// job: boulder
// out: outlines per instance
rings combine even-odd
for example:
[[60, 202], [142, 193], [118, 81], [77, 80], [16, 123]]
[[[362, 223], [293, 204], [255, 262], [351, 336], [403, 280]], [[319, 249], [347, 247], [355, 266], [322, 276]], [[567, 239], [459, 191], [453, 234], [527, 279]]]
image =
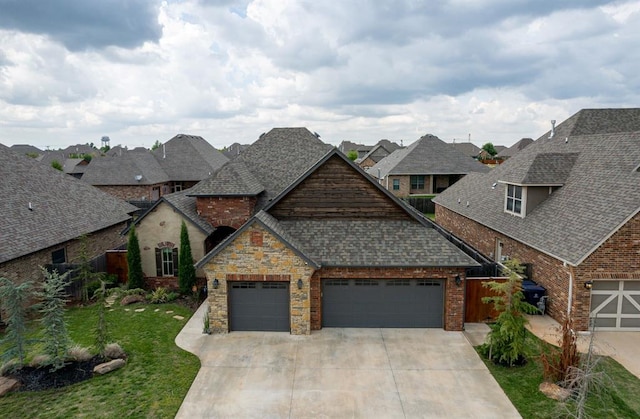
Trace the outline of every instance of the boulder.
[[126, 362], [122, 359], [115, 359], [108, 362], [100, 364], [94, 367], [93, 373], [103, 375], [110, 372], [118, 369], [124, 366]]
[[556, 384], [548, 382], [544, 382], [539, 385], [539, 390], [548, 397], [558, 401], [565, 402], [571, 395], [571, 391], [565, 388], [561, 387]]
[[1, 376], [0, 377], [0, 396], [6, 395], [5, 394], [15, 390], [20, 386], [20, 382], [12, 378]]
[[122, 306], [127, 305], [139, 302], [144, 302], [145, 300], [144, 296], [137, 294], [131, 294], [133, 295], [128, 295], [123, 298], [120, 303]]

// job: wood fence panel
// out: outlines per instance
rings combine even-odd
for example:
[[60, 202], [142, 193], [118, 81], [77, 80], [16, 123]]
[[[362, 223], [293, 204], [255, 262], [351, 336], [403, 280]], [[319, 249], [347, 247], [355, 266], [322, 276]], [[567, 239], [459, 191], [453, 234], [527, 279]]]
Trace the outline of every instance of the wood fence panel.
[[496, 295], [491, 289], [482, 286], [483, 283], [492, 281], [501, 282], [506, 280], [503, 278], [466, 278], [466, 285], [465, 318], [466, 323], [491, 322], [496, 320], [498, 314], [493, 308], [493, 304], [482, 303], [482, 298]]

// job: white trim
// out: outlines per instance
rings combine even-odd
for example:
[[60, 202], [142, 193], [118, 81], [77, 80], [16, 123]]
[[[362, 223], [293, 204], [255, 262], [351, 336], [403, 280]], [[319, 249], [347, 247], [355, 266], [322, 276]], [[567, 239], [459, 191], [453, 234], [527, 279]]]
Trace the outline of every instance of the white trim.
[[564, 186], [564, 183], [550, 183], [536, 184], [530, 183], [532, 184], [526, 183], [520, 183], [505, 181], [499, 180], [496, 182], [500, 183], [508, 185], [508, 184], [525, 187], [544, 187], [548, 186], [551, 187], [560, 186]]
[[[507, 184], [507, 186], [505, 189], [504, 206], [503, 208], [505, 213], [520, 217], [525, 219], [526, 214], [527, 188], [528, 187], [514, 184]], [[514, 188], [521, 188], [521, 198], [519, 198], [520, 204], [520, 212], [511, 211], [507, 209], [507, 203], [510, 198], [508, 194], [509, 190], [509, 186], [514, 186]], [[518, 198], [514, 197], [510, 197], [513, 201], [515, 209], [515, 203]]]
[[[640, 304], [632, 296], [640, 296], [640, 290], [625, 290], [624, 283], [633, 282], [640, 282], [640, 279], [620, 279], [616, 280], [594, 280], [598, 282], [618, 282], [618, 288], [606, 290], [592, 290], [591, 295], [607, 296], [597, 307], [590, 307], [590, 318], [601, 319], [615, 319], [615, 326], [594, 327], [596, 331], [640, 331], [640, 326], [636, 327], [622, 327], [621, 323], [623, 319], [640, 319]], [[636, 309], [637, 313], [623, 313], [622, 306], [626, 300]], [[602, 309], [614, 301], [616, 305], [616, 313], [599, 313]]]

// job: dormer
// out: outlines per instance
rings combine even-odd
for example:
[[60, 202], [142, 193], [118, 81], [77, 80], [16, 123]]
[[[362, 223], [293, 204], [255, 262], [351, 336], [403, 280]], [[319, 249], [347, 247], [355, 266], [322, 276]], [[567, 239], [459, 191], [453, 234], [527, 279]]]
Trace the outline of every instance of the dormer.
[[578, 155], [574, 153], [540, 153], [528, 165], [516, 167], [504, 176], [499, 182], [505, 184], [504, 207], [504, 212], [523, 218], [543, 202], [557, 189], [565, 184]]

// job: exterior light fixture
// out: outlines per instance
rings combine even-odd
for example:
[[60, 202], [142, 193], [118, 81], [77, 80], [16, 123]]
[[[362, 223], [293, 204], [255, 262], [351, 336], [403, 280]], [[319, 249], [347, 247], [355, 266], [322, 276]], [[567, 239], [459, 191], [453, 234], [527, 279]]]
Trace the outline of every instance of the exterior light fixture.
[[298, 279], [297, 284], [298, 289], [302, 289], [303, 287], [303, 283], [302, 279]]
[[462, 277], [461, 279], [460, 275], [456, 275], [454, 279], [455, 281], [456, 286], [460, 287], [462, 283]]
[[592, 289], [593, 283], [593, 281], [589, 280], [584, 283], [584, 287], [589, 290]]
[[214, 289], [218, 289], [219, 285], [219, 282], [217, 278], [213, 280], [213, 284], [212, 284]]

